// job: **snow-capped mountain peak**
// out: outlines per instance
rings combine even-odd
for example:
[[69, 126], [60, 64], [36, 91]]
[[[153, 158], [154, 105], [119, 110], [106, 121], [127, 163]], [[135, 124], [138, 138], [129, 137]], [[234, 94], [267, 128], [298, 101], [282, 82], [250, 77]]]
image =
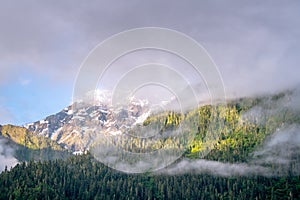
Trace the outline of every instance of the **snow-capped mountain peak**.
[[74, 152], [85, 151], [93, 142], [93, 140], [98, 133], [116, 135], [121, 134], [126, 130], [130, 129], [131, 127], [143, 122], [151, 113], [150, 105], [148, 101], [135, 98], [136, 97], [131, 98], [127, 106], [123, 106], [117, 107], [110, 104], [112, 95], [110, 91], [102, 91], [96, 90], [93, 94], [94, 102], [84, 102], [82, 101], [76, 102], [57, 113], [49, 116], [42, 120], [26, 125], [24, 126], [35, 134], [44, 136], [50, 138], [60, 144], [62, 144], [68, 149]]

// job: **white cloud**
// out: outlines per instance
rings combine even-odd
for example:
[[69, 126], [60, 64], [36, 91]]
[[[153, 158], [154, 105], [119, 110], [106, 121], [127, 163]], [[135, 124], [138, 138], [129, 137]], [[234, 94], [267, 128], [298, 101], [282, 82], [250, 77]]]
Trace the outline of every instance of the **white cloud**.
[[28, 85], [32, 82], [31, 81], [30, 79], [21, 79], [20, 82], [21, 85], [24, 86]]

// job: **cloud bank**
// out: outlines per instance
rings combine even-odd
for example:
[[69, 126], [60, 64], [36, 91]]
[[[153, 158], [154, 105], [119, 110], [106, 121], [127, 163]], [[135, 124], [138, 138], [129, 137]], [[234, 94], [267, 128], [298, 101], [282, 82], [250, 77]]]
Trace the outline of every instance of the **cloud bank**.
[[0, 137], [0, 168], [0, 172], [4, 171], [5, 167], [7, 167], [7, 169], [11, 169], [10, 168], [15, 166], [18, 162], [16, 158], [13, 157], [14, 150], [7, 144], [7, 140], [3, 138]]
[[279, 129], [270, 137], [262, 148], [256, 150], [253, 154], [253, 163], [260, 165], [271, 165], [276, 166], [273, 173], [276, 174], [287, 174], [289, 173], [299, 175], [300, 173], [300, 164], [299, 160], [300, 156], [300, 125], [291, 125], [282, 129]]
[[256, 165], [249, 165], [245, 163], [234, 164], [230, 163], [226, 163], [215, 161], [201, 159], [199, 160], [193, 160], [183, 159], [183, 160], [174, 165], [162, 170], [157, 173], [161, 174], [159, 173], [170, 175], [193, 174], [209, 174], [219, 176], [226, 176], [224, 177], [233, 176], [251, 176], [256, 175], [271, 176], [272, 174], [268, 168], [262, 166]]
[[[300, 42], [299, 38], [300, 22], [299, 1], [253, 1], [246, 3], [234, 0], [224, 2], [216, 1], [191, 1], [187, 2], [169, 0], [163, 1], [156, 0], [144, 2], [137, 0], [116, 3], [108, 0], [86, 2], [66, 0], [53, 3], [30, 0], [25, 2], [1, 0], [0, 15], [1, 36], [0, 41], [0, 86], [16, 93], [6, 92], [0, 93], [5, 97], [14, 96], [11, 101], [5, 102], [4, 106], [8, 107], [23, 104], [17, 94], [24, 91], [23, 97], [29, 101], [31, 105], [27, 108], [23, 107], [24, 116], [30, 116], [40, 111], [45, 105], [35, 109], [35, 103], [48, 94], [55, 95], [54, 90], [69, 95], [73, 90], [73, 84], [82, 61], [95, 46], [112, 35], [133, 28], [151, 26], [173, 29], [187, 34], [203, 45], [217, 65], [223, 78], [228, 97], [245, 96], [293, 87], [299, 83], [300, 68], [298, 67], [299, 59]], [[29, 85], [38, 96], [30, 94], [21, 84], [19, 88], [11, 87], [17, 80], [23, 80], [30, 79], [34, 84]], [[55, 107], [47, 114], [52, 114], [54, 110], [61, 110], [62, 106], [49, 97], [49, 105]], [[64, 102], [70, 101], [71, 95], [62, 97]], [[44, 84], [46, 89], [37, 87]], [[121, 72], [117, 68], [113, 74]], [[12, 114], [17, 115], [17, 110]], [[108, 77], [110, 81], [114, 77]]]
[[228, 92], [236, 95], [249, 94], [283, 88], [293, 85], [298, 82], [299, 67], [297, 67], [299, 60], [297, 53], [300, 49], [298, 34], [300, 30], [299, 13], [297, 9], [300, 5], [299, 1], [263, 1], [253, 1], [245, 3], [235, 0], [224, 2], [211, 1], [207, 2], [191, 1], [187, 3], [179, 1], [162, 1], [141, 2], [136, 0], [128, 2], [118, 3], [111, 1], [94, 1], [87, 3], [79, 1], [58, 1], [54, 4], [32, 0], [27, 2], [3, 1], [0, 10], [1, 15], [0, 22], [1, 27], [0, 49], [1, 83], [11, 75], [18, 72], [10, 68], [26, 68], [57, 80], [66, 80], [66, 74], [70, 75], [68, 82], [72, 81], [75, 77], [81, 62], [92, 48], [111, 35], [131, 28], [149, 26], [156, 26], [174, 29], [189, 35], [205, 47], [220, 68]]

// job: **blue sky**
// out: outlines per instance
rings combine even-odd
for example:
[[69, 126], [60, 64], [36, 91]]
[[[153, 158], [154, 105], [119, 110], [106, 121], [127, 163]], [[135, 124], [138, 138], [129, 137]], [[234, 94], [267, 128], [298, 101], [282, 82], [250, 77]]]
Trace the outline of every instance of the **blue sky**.
[[82, 61], [95, 46], [108, 37], [119, 32], [132, 28], [150, 26], [164, 27], [180, 31], [190, 36], [204, 46], [218, 66], [224, 81], [225, 87], [228, 93], [237, 96], [251, 95], [264, 92], [270, 92], [291, 87], [299, 84], [300, 20], [300, 1], [250, 1], [243, 3], [237, 0], [224, 2], [216, 1], [153, 1], [142, 2], [138, 0], [122, 1], [73, 1], [68, 0], [58, 1], [10, 1], [2, 0], [0, 10], [0, 124], [12, 123], [19, 125], [41, 119], [62, 109], [70, 104], [72, 99], [73, 84]]
[[7, 110], [8, 115], [3, 117], [8, 123], [12, 123], [21, 125], [25, 123], [31, 122], [36, 120], [41, 119], [50, 114], [54, 114], [66, 106], [70, 104], [72, 95], [72, 86], [70, 83], [60, 84], [56, 84], [46, 76], [42, 76], [40, 77], [34, 73], [29, 71], [22, 71], [21, 69], [19, 76], [15, 77], [15, 80], [0, 86], [1, 94], [1, 103], [3, 107]]

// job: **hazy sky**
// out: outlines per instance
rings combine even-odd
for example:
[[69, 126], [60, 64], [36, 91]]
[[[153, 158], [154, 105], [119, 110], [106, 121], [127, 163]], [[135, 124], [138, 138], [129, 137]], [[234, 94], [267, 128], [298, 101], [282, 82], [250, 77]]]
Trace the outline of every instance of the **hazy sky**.
[[219, 68], [228, 94], [240, 96], [263, 92], [268, 92], [294, 86], [299, 83], [300, 67], [298, 66], [300, 59], [300, 1], [249, 1], [243, 4], [240, 0], [234, 1], [143, 1], [139, 0], [117, 1], [79, 1], [74, 0], [66, 1], [8, 1], [0, 0], [0, 117], [0, 124], [10, 123], [21, 124], [41, 119], [62, 109], [71, 102], [73, 86], [80, 64], [90, 51], [99, 43], [108, 37], [119, 32], [132, 28], [150, 26], [170, 28], [185, 33], [193, 38], [205, 47]]

